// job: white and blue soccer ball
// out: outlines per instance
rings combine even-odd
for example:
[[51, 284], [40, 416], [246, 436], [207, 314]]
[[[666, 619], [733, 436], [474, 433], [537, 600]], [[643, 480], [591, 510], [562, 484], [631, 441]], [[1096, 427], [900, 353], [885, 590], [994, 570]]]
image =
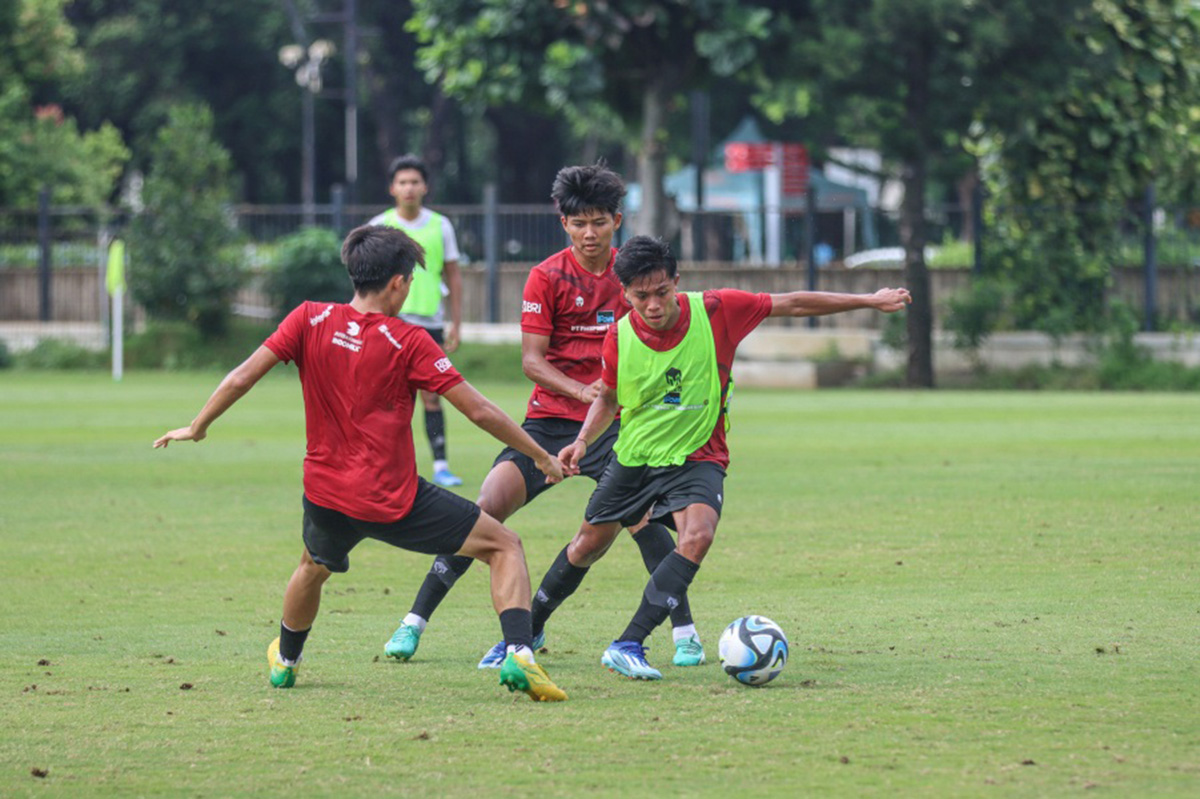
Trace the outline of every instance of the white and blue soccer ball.
[[764, 616], [750, 615], [735, 620], [721, 634], [718, 646], [719, 659], [726, 673], [744, 685], [761, 686], [773, 680], [783, 670], [788, 657], [789, 647], [786, 635], [776, 623]]

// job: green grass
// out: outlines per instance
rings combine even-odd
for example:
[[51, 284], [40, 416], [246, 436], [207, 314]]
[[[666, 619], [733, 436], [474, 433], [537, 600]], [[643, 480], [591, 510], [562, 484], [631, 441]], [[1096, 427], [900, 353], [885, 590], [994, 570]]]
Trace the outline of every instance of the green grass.
[[[735, 406], [728, 504], [716, 542], [694, 585], [691, 601], [711, 658], [722, 626], [749, 611], [772, 616], [790, 635], [793, 657], [781, 677], [764, 689], [741, 688], [712, 665], [690, 670], [671, 668], [665, 632], [652, 637], [650, 655], [666, 676], [661, 683], [628, 682], [601, 669], [597, 658], [635, 608], [646, 577], [635, 547], [621, 539], [551, 623], [543, 664], [572, 697], [564, 705], [540, 706], [504, 691], [474, 662], [499, 636], [482, 567], [467, 574], [435, 618], [413, 663], [382, 660], [382, 648], [428, 567], [426, 558], [367, 542], [353, 553], [351, 573], [331, 579], [295, 690], [268, 688], [264, 650], [276, 633], [282, 589], [298, 557], [303, 416], [295, 377], [280, 369], [214, 426], [207, 442], [151, 451], [153, 437], [192, 418], [220, 374], [131, 373], [118, 385], [100, 374], [0, 373], [0, 609], [0, 796], [370, 796], [579, 795], [601, 791], [641, 796], [1064, 796], [1194, 796], [1200, 793], [1200, 506], [1197, 502], [1200, 399], [1190, 394], [782, 392], [739, 390]], [[591, 484], [581, 479], [557, 488], [510, 521], [524, 539], [535, 582], [576, 527]], [[498, 447], [451, 413], [451, 457], [472, 496]], [[526, 390], [517, 384], [482, 385], [513, 414], [521, 414]]]

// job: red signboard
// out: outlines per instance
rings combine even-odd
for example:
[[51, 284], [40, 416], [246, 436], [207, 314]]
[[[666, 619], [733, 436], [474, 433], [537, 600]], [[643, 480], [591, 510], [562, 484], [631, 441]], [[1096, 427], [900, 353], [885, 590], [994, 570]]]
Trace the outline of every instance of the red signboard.
[[775, 164], [777, 157], [782, 168], [782, 186], [784, 194], [793, 195], [806, 193], [808, 184], [809, 162], [807, 149], [803, 144], [797, 143], [769, 142], [728, 142], [724, 149], [726, 170], [730, 172], [760, 171]]

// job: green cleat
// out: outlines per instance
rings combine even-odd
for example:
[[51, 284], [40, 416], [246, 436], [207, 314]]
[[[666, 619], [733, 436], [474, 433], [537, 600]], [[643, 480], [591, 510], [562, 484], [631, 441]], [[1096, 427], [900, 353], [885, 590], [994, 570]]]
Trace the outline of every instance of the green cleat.
[[686, 667], [703, 665], [705, 661], [705, 655], [703, 647], [700, 642], [698, 636], [693, 635], [675, 642], [676, 649], [672, 661], [675, 666]]
[[270, 644], [267, 651], [267, 658], [270, 669], [269, 679], [271, 684], [277, 688], [290, 688], [294, 686], [298, 669], [299, 661], [288, 666], [279, 654], [279, 646], [280, 640], [277, 636]]
[[506, 686], [510, 692], [520, 690], [524, 692], [534, 701], [564, 701], [568, 698], [566, 693], [556, 686], [539, 665], [513, 654], [508, 654], [500, 669], [500, 684]]
[[385, 656], [403, 661], [407, 661], [414, 655], [417, 650], [422, 632], [420, 628], [414, 625], [401, 624], [392, 637], [385, 645]]

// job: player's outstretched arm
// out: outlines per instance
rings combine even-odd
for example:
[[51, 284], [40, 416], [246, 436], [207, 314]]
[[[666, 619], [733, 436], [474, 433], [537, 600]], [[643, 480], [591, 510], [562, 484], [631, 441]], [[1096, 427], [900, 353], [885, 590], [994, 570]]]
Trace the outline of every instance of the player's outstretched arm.
[[872, 309], [887, 313], [899, 311], [912, 302], [911, 293], [905, 288], [883, 288], [871, 294], [857, 294], [801, 291], [771, 295], [773, 303], [770, 317], [802, 317], [826, 315], [861, 309]]
[[569, 396], [587, 404], [593, 401], [599, 392], [600, 381], [590, 384], [582, 383], [568, 376], [549, 362], [546, 357], [550, 344], [550, 336], [533, 333], [522, 332], [522, 365], [525, 376], [543, 388], [565, 396]]
[[503, 443], [532, 458], [540, 471], [547, 476], [547, 482], [554, 483], [560, 482], [564, 476], [563, 470], [558, 458], [548, 453], [539, 445], [515, 422], [497, 406], [481, 394], [469, 383], [463, 380], [442, 395], [473, 423]]
[[576, 440], [562, 449], [559, 454], [559, 458], [568, 474], [578, 474], [580, 462], [586, 454], [588, 446], [611, 425], [620, 407], [616, 397], [616, 391], [599, 380], [599, 391], [592, 403]]
[[260, 346], [249, 358], [233, 370], [224, 378], [196, 417], [189, 426], [170, 431], [154, 441], [153, 448], [166, 448], [171, 441], [201, 441], [206, 437], [208, 427], [246, 393], [268, 372], [279, 363], [279, 359], [268, 347]]

